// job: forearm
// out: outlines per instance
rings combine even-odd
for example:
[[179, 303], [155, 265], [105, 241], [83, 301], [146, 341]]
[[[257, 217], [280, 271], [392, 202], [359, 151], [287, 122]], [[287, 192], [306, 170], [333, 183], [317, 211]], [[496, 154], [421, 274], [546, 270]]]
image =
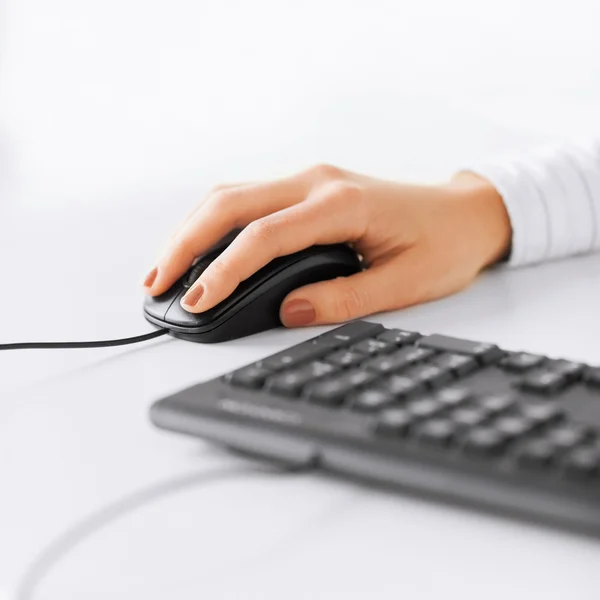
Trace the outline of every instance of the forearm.
[[600, 249], [600, 139], [595, 142], [581, 142], [550, 149], [540, 148], [520, 155], [476, 165], [468, 165], [468, 170], [490, 182], [503, 199], [510, 219], [512, 230], [511, 251], [508, 261], [511, 265], [526, 265], [588, 252]]

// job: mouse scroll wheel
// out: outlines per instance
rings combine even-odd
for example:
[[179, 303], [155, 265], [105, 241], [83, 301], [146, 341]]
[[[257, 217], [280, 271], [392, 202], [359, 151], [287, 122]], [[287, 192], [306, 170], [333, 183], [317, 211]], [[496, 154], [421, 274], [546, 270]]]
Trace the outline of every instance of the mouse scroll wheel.
[[191, 287], [200, 276], [206, 268], [210, 263], [210, 261], [200, 261], [192, 268], [187, 276], [184, 281], [183, 287], [187, 288]]

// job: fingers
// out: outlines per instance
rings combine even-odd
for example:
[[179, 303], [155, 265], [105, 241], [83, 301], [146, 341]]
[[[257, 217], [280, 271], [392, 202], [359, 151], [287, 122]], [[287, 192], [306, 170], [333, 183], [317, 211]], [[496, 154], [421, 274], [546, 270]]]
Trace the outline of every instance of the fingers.
[[174, 230], [169, 239], [169, 243], [179, 234], [191, 219], [195, 216], [205, 203], [209, 200], [217, 193], [239, 187], [250, 186], [254, 182], [239, 182], [234, 184], [221, 184], [214, 186], [206, 196], [198, 203], [197, 203], [181, 222], [179, 226]]
[[221, 184], [214, 187], [211, 190], [204, 198], [191, 209], [183, 220], [173, 230], [161, 247], [158, 256], [164, 255], [168, 250], [173, 241], [180, 233], [187, 224], [198, 212], [205, 203], [215, 194], [221, 191], [230, 189], [250, 184], [248, 183], [238, 183], [236, 184]]
[[316, 244], [335, 243], [358, 238], [366, 225], [365, 219], [360, 218], [362, 194], [355, 184], [337, 183], [320, 187], [304, 202], [253, 221], [205, 271], [182, 300], [182, 307], [191, 312], [204, 312], [230, 295], [241, 282], [276, 258], [296, 252]]
[[415, 249], [410, 249], [390, 261], [371, 268], [349, 277], [312, 284], [291, 292], [281, 305], [280, 318], [286, 327], [297, 327], [309, 325], [335, 324], [381, 312], [406, 307], [427, 299], [432, 290], [428, 289], [428, 278], [427, 271], [423, 272], [423, 263], [420, 252]]
[[155, 295], [163, 293], [190, 267], [196, 257], [208, 250], [233, 229], [245, 226], [255, 220], [301, 201], [305, 190], [296, 177], [270, 183], [251, 184], [223, 189], [216, 192], [203, 203], [171, 241], [166, 249], [146, 278], [144, 284], [148, 293]]

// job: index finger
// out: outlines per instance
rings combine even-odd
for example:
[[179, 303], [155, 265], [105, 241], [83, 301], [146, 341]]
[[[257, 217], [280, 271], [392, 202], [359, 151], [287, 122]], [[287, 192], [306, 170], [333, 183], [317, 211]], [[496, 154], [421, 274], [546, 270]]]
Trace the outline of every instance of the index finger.
[[208, 250], [233, 229], [244, 227], [256, 219], [293, 205], [304, 199], [305, 188], [296, 177], [273, 182], [245, 185], [218, 191], [201, 206], [170, 242], [156, 264], [154, 278], [146, 288], [147, 292], [153, 296], [163, 293], [193, 264], [195, 258]]
[[211, 308], [231, 294], [241, 282], [278, 257], [294, 253], [313, 245], [338, 243], [360, 238], [367, 221], [363, 214], [362, 193], [359, 188], [350, 184], [339, 183], [315, 188], [304, 202], [254, 221], [240, 233], [226, 249], [208, 266], [181, 301], [184, 308], [190, 312], [199, 313]]

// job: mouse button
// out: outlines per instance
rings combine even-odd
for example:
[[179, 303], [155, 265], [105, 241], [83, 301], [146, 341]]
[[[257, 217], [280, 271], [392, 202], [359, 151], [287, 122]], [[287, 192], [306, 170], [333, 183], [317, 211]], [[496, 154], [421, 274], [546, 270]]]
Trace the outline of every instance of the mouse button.
[[171, 304], [178, 293], [178, 290], [171, 288], [170, 290], [156, 297], [146, 296], [144, 303], [144, 310], [148, 315], [157, 319], [164, 320]]
[[250, 291], [258, 286], [264, 278], [258, 273], [256, 273], [248, 279], [241, 282], [230, 296], [226, 298], [213, 307], [201, 313], [190, 313], [181, 306], [180, 302], [187, 290], [184, 288], [175, 300], [171, 305], [165, 316], [165, 320], [175, 325], [189, 327], [203, 327], [209, 325], [213, 325], [218, 321], [236, 305], [241, 302], [247, 297]]
[[166, 303], [157, 302], [154, 298], [146, 298], [144, 302], [144, 312], [150, 316], [160, 320], [164, 320], [169, 305]]
[[219, 306], [213, 308], [198, 314], [188, 312], [181, 306], [180, 302], [186, 290], [182, 290], [179, 296], [173, 301], [165, 315], [165, 320], [170, 324], [185, 327], [203, 327], [215, 321]]

